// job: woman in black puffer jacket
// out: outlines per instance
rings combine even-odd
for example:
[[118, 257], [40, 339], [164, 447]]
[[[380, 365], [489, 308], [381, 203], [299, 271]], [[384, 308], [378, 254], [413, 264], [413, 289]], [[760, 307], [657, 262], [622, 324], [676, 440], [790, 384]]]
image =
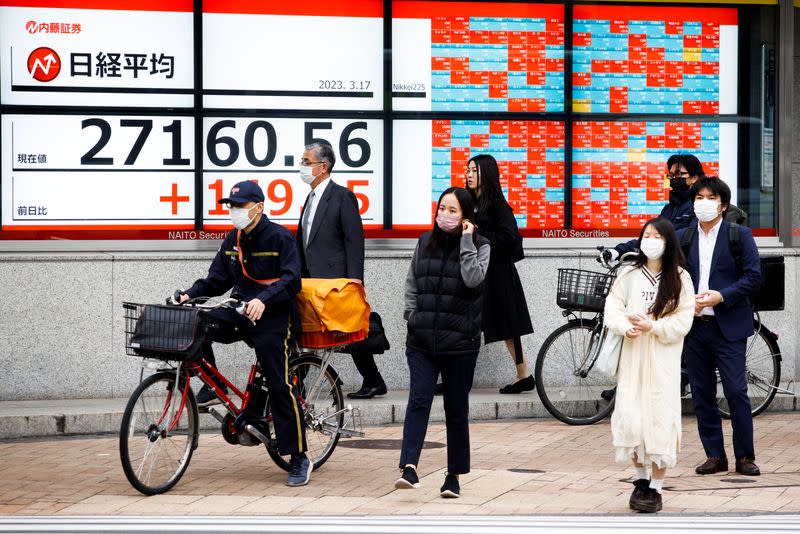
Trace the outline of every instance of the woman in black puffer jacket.
[[404, 471], [394, 486], [399, 489], [417, 488], [419, 484], [416, 468], [424, 441], [437, 378], [442, 375], [447, 434], [448, 472], [441, 490], [442, 497], [459, 497], [460, 491], [458, 476], [470, 471], [468, 413], [469, 409], [468, 398], [481, 339], [481, 318], [483, 307], [483, 282], [489, 262], [490, 248], [489, 241], [478, 235], [473, 223], [474, 205], [471, 195], [464, 189], [452, 187], [440, 196], [434, 228], [420, 237], [407, 275], [405, 287], [405, 317], [408, 321], [407, 358], [410, 371], [410, 390], [404, 425], [402, 450], [399, 466]]

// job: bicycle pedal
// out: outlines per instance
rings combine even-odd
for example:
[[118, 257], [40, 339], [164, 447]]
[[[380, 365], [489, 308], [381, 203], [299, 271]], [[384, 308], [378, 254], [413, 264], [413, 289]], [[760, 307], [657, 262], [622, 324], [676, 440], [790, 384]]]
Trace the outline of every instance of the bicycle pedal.
[[238, 442], [240, 446], [246, 446], [250, 447], [260, 445], [260, 442], [254, 437], [248, 433], [241, 433], [237, 434]]

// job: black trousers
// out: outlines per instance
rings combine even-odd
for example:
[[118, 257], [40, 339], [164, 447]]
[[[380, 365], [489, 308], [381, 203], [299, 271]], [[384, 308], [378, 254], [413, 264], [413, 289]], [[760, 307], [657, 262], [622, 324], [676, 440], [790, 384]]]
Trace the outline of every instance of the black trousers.
[[361, 375], [363, 379], [362, 388], [372, 388], [385, 387], [384, 381], [378, 369], [372, 354], [367, 352], [353, 352], [352, 357], [355, 365], [358, 371]]
[[[263, 316], [254, 326], [248, 319], [229, 309], [219, 309], [212, 311], [208, 320], [212, 326], [210, 341], [227, 344], [247, 340], [254, 348], [269, 391], [269, 401], [278, 442], [279, 452], [283, 455], [301, 453], [306, 450], [304, 416], [302, 408], [288, 379], [288, 369], [290, 326], [288, 317]], [[211, 343], [207, 343], [205, 352], [208, 362], [216, 366]]]
[[755, 458], [754, 445], [753, 420], [746, 376], [746, 339], [731, 341], [725, 339], [716, 320], [706, 321], [695, 319], [693, 326], [684, 343], [684, 353], [696, 415], [699, 435], [708, 457], [726, 457], [721, 419], [718, 409], [716, 370], [718, 370], [724, 393], [730, 408], [734, 454], [736, 458], [747, 457]]
[[469, 414], [469, 392], [472, 383], [478, 353], [461, 356], [443, 356], [433, 357], [408, 347], [406, 352], [410, 373], [410, 383], [409, 398], [405, 416], [401, 454], [399, 465], [401, 468], [409, 464], [418, 465], [428, 425], [435, 387], [439, 374], [441, 374], [444, 389], [443, 396], [446, 423], [448, 472], [452, 474], [464, 474], [470, 472], [470, 449], [468, 420]]

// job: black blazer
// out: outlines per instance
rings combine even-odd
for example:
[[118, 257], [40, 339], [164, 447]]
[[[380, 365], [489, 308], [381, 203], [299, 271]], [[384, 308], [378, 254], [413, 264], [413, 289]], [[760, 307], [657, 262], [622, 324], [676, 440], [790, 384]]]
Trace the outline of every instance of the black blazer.
[[[315, 212], [307, 247], [303, 245], [304, 230], [301, 216], [296, 236], [297, 244], [301, 255], [303, 276], [317, 278], [349, 278], [363, 280], [364, 268], [364, 234], [356, 197], [350, 190], [331, 181], [326, 187]], [[304, 212], [308, 203], [308, 196], [303, 208]]]

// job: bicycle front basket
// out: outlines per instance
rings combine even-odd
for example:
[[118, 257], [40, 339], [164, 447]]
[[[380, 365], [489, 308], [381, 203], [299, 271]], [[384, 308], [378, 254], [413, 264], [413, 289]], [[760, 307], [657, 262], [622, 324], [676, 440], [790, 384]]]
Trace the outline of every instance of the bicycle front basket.
[[200, 312], [197, 308], [180, 306], [146, 305], [131, 303], [123, 303], [125, 314], [126, 352], [129, 355], [170, 360], [179, 360], [194, 359], [200, 354], [201, 346], [205, 338], [205, 329], [201, 322]]
[[593, 312], [603, 312], [606, 297], [615, 278], [612, 274], [575, 269], [560, 268], [558, 272], [557, 305], [564, 309]]

